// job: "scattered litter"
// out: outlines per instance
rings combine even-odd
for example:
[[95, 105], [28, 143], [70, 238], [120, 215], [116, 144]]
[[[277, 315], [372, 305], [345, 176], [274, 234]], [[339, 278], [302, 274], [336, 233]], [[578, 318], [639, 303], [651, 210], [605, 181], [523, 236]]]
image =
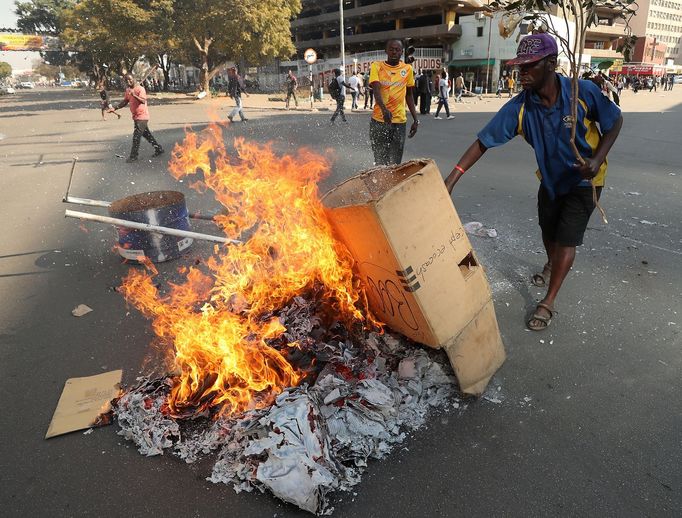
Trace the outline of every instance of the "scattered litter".
[[481, 237], [497, 238], [498, 236], [496, 229], [492, 228], [485, 228], [482, 223], [478, 222], [470, 222], [463, 225], [464, 228], [467, 233]]
[[626, 195], [631, 196], [641, 196], [642, 194], [642, 193], [634, 191], [635, 192], [627, 192]]
[[555, 340], [550, 340], [549, 345], [553, 345], [554, 341]]
[[90, 435], [93, 431], [94, 429], [92, 428], [90, 428], [84, 432], [83, 431], [83, 435]]
[[646, 220], [640, 220], [641, 225], [642, 224], [649, 225], [657, 225], [655, 224], [657, 223]]
[[126, 158], [125, 157], [125, 156], [120, 154], [116, 154], [115, 156], [120, 159]]
[[94, 310], [88, 306], [84, 304], [79, 304], [77, 307], [72, 310], [72, 315], [76, 317], [80, 317], [85, 315]]
[[[114, 413], [121, 428], [119, 434], [135, 443], [143, 455], [157, 455], [169, 450], [189, 464], [209, 454], [218, 455], [208, 480], [232, 485], [236, 491], [268, 490], [281, 499], [315, 514], [330, 514], [333, 510], [329, 500], [331, 492], [348, 490], [359, 482], [370, 458], [381, 459], [407, 437], [405, 432], [420, 428], [431, 408], [450, 406], [460, 409], [460, 402], [455, 402], [456, 382], [447, 360], [442, 353], [413, 346], [388, 334], [379, 335], [372, 333], [363, 340], [314, 345], [318, 362], [325, 362], [314, 383], [288, 388], [278, 396], [270, 407], [250, 410], [237, 415], [195, 417], [191, 419], [175, 419], [169, 415], [166, 399], [174, 384], [173, 377], [156, 379], [138, 378], [138, 384], [114, 402]], [[301, 315], [284, 310], [284, 318], [293, 317], [293, 322], [285, 323], [289, 333], [307, 333], [310, 326]], [[498, 404], [502, 402], [499, 398], [487, 396], [486, 400]]]

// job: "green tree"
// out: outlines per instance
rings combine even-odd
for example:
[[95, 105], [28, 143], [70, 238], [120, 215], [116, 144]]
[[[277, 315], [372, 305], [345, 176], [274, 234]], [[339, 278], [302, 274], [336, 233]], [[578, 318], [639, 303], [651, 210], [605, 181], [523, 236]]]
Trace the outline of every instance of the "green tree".
[[61, 13], [64, 9], [72, 6], [75, 0], [29, 0], [24, 2], [17, 0], [15, 2], [15, 13], [17, 16], [17, 27], [22, 31], [28, 33], [46, 32], [54, 34], [57, 34], [59, 29], [59, 18]]
[[175, 29], [184, 51], [184, 55], [200, 68], [200, 86], [209, 95], [209, 82], [228, 61], [242, 62], [246, 61], [252, 64], [258, 64], [273, 58], [286, 58], [295, 53], [290, 31], [290, 21], [297, 16], [301, 9], [301, 0], [175, 0]]
[[83, 0], [63, 11], [59, 22], [62, 28], [61, 37], [66, 44], [76, 49], [83, 55], [81, 61], [82, 67], [88, 67], [90, 74], [96, 82], [101, 80], [107, 69], [122, 74], [133, 69], [135, 62], [143, 55], [150, 56], [153, 61], [158, 54], [164, 55], [164, 49], [172, 48], [173, 0]]
[[0, 79], [6, 79], [7, 77], [11, 77], [12, 73], [12, 68], [10, 64], [6, 62], [0, 62]]
[[[15, 13], [17, 16], [17, 27], [25, 33], [49, 33], [54, 35], [58, 35], [60, 31], [60, 18], [63, 11], [74, 4], [74, 0], [31, 0], [25, 1], [17, 0], [15, 3]], [[50, 63], [58, 65], [66, 65], [72, 61], [72, 57], [67, 52], [50, 50], [40, 52], [41, 57]]]

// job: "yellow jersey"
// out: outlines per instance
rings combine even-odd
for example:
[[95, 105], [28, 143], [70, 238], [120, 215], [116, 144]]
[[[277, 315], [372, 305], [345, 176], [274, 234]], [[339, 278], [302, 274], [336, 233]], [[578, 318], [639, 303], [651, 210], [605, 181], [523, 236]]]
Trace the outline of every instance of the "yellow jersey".
[[[369, 82], [370, 86], [375, 82], [379, 82], [381, 96], [385, 106], [392, 114], [392, 123], [405, 123], [407, 119], [406, 116], [406, 96], [407, 88], [415, 85], [412, 66], [401, 61], [397, 65], [392, 66], [383, 61], [376, 61], [371, 64]], [[377, 103], [375, 102], [372, 118], [380, 122], [384, 122], [382, 112]]]

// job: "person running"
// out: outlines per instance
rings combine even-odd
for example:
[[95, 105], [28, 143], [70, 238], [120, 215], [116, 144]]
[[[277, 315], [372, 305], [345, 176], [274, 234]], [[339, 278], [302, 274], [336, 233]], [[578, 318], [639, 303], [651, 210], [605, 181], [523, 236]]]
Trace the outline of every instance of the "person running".
[[448, 83], [444, 76], [437, 75], [438, 83], [438, 103], [434, 118], [440, 120], [441, 118], [439, 115], [441, 108], [445, 108], [446, 115], [447, 119], [455, 119], [450, 113], [448, 94], [449, 94], [448, 87]]
[[417, 132], [419, 123], [415, 107], [413, 89], [415, 85], [412, 66], [401, 61], [403, 50], [402, 41], [393, 39], [387, 42], [385, 50], [388, 58], [384, 61], [376, 61], [371, 64], [369, 82], [374, 92], [375, 105], [369, 128], [369, 136], [374, 156], [375, 165], [401, 164], [404, 149], [406, 129], [406, 104], [413, 119], [408, 137], [412, 138]]
[[508, 65], [519, 65], [523, 91], [506, 103], [487, 125], [478, 134], [478, 138], [463, 154], [444, 182], [450, 193], [463, 174], [476, 163], [489, 148], [504, 144], [519, 134], [534, 148], [541, 181], [538, 193], [538, 217], [548, 261], [542, 271], [532, 276], [531, 282], [536, 286], [549, 288], [527, 322], [527, 327], [534, 331], [544, 330], [549, 326], [555, 314], [555, 299], [575, 259], [576, 247], [581, 245], [588, 221], [595, 207], [592, 185], [596, 186], [597, 198], [601, 192], [606, 174], [608, 152], [618, 137], [623, 121], [620, 109], [603, 95], [597, 85], [590, 81], [579, 80], [575, 144], [585, 163], [579, 166], [571, 146], [571, 80], [556, 73], [558, 50], [556, 42], [549, 34], [543, 33], [526, 36], [519, 44], [516, 58], [509, 61]]
[[154, 157], [161, 155], [164, 151], [160, 144], [156, 141], [149, 129], [148, 124], [150, 117], [147, 102], [146, 90], [141, 85], [137, 84], [132, 74], [126, 74], [125, 81], [127, 86], [123, 100], [116, 106], [115, 111], [129, 105], [134, 123], [134, 128], [131, 152], [126, 162], [131, 163], [138, 160], [139, 147], [142, 136], [154, 147]]
[[298, 108], [298, 103], [296, 95], [296, 91], [298, 87], [298, 82], [296, 77], [291, 69], [288, 72], [286, 79], [286, 100], [285, 109], [289, 110], [290, 102], [290, 98], [293, 97], [295, 103], [295, 107]]
[[231, 67], [228, 73], [228, 94], [235, 102], [235, 106], [228, 116], [229, 121], [233, 123], [233, 119], [238, 113], [242, 122], [245, 122], [249, 120], [244, 114], [242, 105], [241, 94], [244, 93], [247, 97], [249, 96], [245, 89], [243, 79], [238, 73], [235, 67]]
[[113, 113], [120, 121], [121, 115], [117, 113], [112, 104], [110, 100], [109, 94], [105, 87], [104, 81], [99, 83], [99, 94], [101, 99], [100, 103], [102, 120], [106, 120], [105, 113]]

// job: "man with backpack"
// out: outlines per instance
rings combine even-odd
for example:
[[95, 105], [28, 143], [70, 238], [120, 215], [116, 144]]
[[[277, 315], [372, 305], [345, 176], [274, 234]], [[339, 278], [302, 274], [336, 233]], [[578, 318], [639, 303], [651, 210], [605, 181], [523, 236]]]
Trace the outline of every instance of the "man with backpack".
[[579, 80], [575, 143], [584, 163], [579, 165], [570, 143], [571, 133], [574, 122], [571, 112], [571, 80], [556, 73], [558, 50], [556, 42], [548, 33], [528, 35], [518, 44], [517, 57], [507, 63], [520, 66], [520, 82], [524, 90], [507, 102], [478, 135], [477, 140], [467, 149], [444, 182], [450, 193], [463, 174], [478, 161], [488, 148], [500, 146], [520, 134], [534, 149], [541, 183], [538, 193], [538, 217], [548, 261], [542, 271], [533, 275], [531, 281], [535, 286], [548, 288], [546, 293], [527, 322], [527, 328], [540, 332], [549, 326], [555, 313], [554, 302], [561, 286], [573, 264], [577, 246], [581, 245], [590, 216], [597, 204], [592, 190], [595, 185], [597, 199], [601, 192], [606, 174], [607, 154], [617, 138], [623, 123], [620, 109], [602, 94], [600, 88], [589, 80]]
[[340, 115], [343, 122], [348, 122], [345, 116], [344, 109], [344, 105], [346, 93], [346, 88], [351, 88], [350, 84], [345, 81], [345, 77], [340, 69], [334, 69], [334, 76], [331, 80], [328, 86], [329, 95], [336, 101], [336, 109], [330, 120], [331, 124], [334, 124], [336, 117]]

